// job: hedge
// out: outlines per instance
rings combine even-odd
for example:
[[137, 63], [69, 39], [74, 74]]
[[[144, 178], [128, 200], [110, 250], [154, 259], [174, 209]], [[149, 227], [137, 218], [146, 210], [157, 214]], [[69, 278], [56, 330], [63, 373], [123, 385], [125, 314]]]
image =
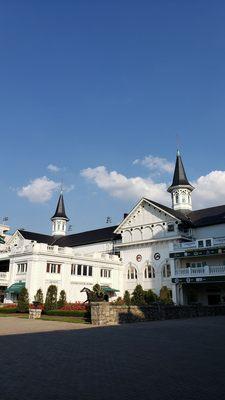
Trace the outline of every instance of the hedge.
[[10, 307], [6, 308], [8, 307], [4, 307], [0, 308], [0, 313], [4, 313], [7, 314], [12, 313], [16, 313], [18, 312], [18, 308], [16, 307], [17, 308], [13, 307], [15, 308]]
[[43, 314], [47, 315], [58, 316], [63, 316], [80, 317], [86, 317], [88, 316], [86, 311], [82, 311], [78, 310], [73, 311], [55, 310], [43, 310]]

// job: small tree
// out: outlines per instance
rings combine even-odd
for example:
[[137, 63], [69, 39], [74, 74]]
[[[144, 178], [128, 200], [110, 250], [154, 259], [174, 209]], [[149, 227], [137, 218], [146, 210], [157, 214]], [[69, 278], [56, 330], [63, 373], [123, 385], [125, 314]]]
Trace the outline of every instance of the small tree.
[[20, 293], [18, 299], [18, 310], [21, 312], [26, 312], [29, 308], [29, 297], [28, 290], [25, 288], [23, 288]]
[[167, 286], [163, 286], [160, 290], [160, 296], [159, 296], [161, 301], [166, 304], [170, 304], [173, 303], [172, 300], [171, 295], [171, 291]]
[[142, 287], [141, 285], [137, 285], [132, 295], [131, 302], [134, 305], [145, 305], [145, 292]]
[[61, 308], [65, 306], [66, 302], [66, 292], [63, 290], [61, 290], [60, 293], [58, 303], [57, 302], [58, 308]]
[[150, 304], [157, 301], [158, 300], [158, 296], [150, 289], [146, 291], [145, 290], [144, 296], [146, 304]]
[[44, 299], [42, 289], [38, 289], [35, 296], [34, 295], [34, 300], [39, 303], [42, 304], [44, 303]]
[[124, 295], [123, 299], [125, 304], [128, 306], [130, 306], [131, 302], [131, 300], [130, 293], [126, 290], [124, 294]]
[[45, 302], [45, 309], [48, 310], [57, 309], [57, 287], [54, 285], [50, 285], [47, 291]]

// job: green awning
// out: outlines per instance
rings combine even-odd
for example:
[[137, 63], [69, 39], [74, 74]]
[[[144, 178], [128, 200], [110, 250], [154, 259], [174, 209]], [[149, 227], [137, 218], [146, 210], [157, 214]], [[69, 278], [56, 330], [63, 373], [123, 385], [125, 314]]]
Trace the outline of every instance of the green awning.
[[101, 288], [105, 293], [114, 292], [118, 292], [120, 291], [115, 289], [108, 287], [110, 286], [101, 286]]
[[18, 294], [22, 291], [21, 290], [25, 287], [25, 282], [24, 282], [20, 281], [22, 282], [17, 282], [11, 285], [11, 286], [6, 289], [5, 293]]

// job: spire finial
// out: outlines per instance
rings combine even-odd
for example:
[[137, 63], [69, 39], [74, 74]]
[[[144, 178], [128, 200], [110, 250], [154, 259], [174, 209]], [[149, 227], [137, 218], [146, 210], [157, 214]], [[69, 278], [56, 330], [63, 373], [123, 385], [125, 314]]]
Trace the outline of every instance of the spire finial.
[[180, 152], [178, 148], [177, 151], [177, 156], [180, 156]]

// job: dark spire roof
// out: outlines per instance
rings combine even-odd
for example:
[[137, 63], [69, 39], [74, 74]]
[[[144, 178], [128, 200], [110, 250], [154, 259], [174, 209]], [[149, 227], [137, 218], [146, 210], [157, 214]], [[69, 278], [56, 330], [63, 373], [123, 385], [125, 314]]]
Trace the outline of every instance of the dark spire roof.
[[172, 191], [174, 187], [179, 186], [185, 186], [193, 190], [194, 188], [189, 182], [187, 178], [186, 174], [182, 160], [179, 150], [178, 149], [177, 154], [175, 167], [172, 185], [168, 188], [169, 193], [171, 191]]
[[65, 211], [65, 207], [64, 203], [63, 194], [61, 193], [59, 198], [55, 213], [51, 219], [59, 218], [66, 219], [64, 220], [69, 221], [69, 219], [66, 215]]

